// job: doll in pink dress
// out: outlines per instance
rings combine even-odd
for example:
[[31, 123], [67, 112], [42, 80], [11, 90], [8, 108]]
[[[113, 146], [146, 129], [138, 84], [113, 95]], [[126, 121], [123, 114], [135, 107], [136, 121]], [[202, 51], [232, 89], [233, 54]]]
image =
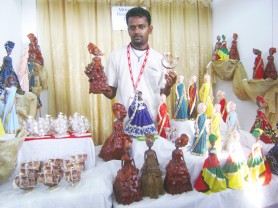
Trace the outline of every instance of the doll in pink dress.
[[233, 35], [233, 39], [231, 48], [229, 54], [229, 58], [232, 59], [236, 60], [240, 60], [240, 58], [237, 47], [237, 40], [238, 36], [235, 32]]
[[28, 51], [27, 49], [23, 49], [22, 55], [21, 55], [18, 67], [18, 73], [17, 71], [19, 81], [22, 89], [24, 91], [29, 92], [29, 82], [28, 75], [29, 77], [28, 64]]

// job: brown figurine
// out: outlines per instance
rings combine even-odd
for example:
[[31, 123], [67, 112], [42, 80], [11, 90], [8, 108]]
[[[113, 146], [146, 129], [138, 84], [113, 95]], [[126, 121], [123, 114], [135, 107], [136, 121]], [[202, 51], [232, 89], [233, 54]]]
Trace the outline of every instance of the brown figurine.
[[123, 131], [123, 121], [126, 116], [127, 113], [124, 106], [123, 105], [119, 103], [115, 103], [112, 107], [113, 112], [117, 120], [113, 122], [113, 130], [112, 134], [108, 137], [103, 146], [98, 156], [102, 158], [106, 161], [113, 160], [113, 159], [120, 160], [124, 153], [125, 153], [124, 148], [124, 143], [126, 140], [130, 142], [132, 142], [131, 138], [126, 134]]
[[89, 93], [99, 94], [104, 92], [110, 89], [108, 84], [107, 82], [107, 78], [104, 72], [104, 68], [101, 63], [101, 59], [99, 56], [105, 55], [94, 45], [95, 44], [89, 43], [88, 47], [88, 51], [95, 56], [90, 64], [87, 65], [84, 72], [88, 76], [89, 80], [88, 80], [90, 84]]
[[229, 58], [232, 59], [236, 60], [240, 60], [240, 58], [237, 47], [237, 40], [238, 36], [235, 32], [233, 35], [233, 39], [231, 48], [229, 54]]
[[131, 143], [132, 142], [126, 141], [124, 147], [125, 145], [125, 153], [122, 157], [121, 162], [121, 169], [118, 170], [117, 175], [114, 182], [113, 187], [114, 192], [116, 201], [121, 204], [127, 205], [133, 203], [131, 202], [139, 201], [142, 199], [142, 195], [141, 186], [139, 175], [139, 170], [136, 168], [134, 160], [132, 156]]
[[273, 54], [276, 53], [276, 48], [273, 48], [273, 47], [269, 49], [269, 56], [267, 58], [268, 62], [265, 69], [264, 73], [264, 77], [265, 79], [270, 78], [274, 80], [278, 79], [277, 78], [277, 72], [275, 67]]
[[172, 151], [172, 158], [166, 167], [166, 176], [164, 182], [164, 186], [167, 193], [172, 194], [178, 194], [189, 191], [192, 191], [192, 186], [190, 181], [190, 177], [184, 158], [182, 149], [179, 148], [187, 145], [188, 141], [188, 136], [184, 134], [179, 137], [175, 142], [176, 149]]
[[146, 143], [149, 149], [145, 151], [144, 156], [144, 162], [143, 166], [141, 170], [142, 173], [141, 178], [141, 186], [144, 198], [146, 196], [147, 196], [151, 198], [158, 198], [158, 196], [164, 194], [165, 192], [163, 186], [162, 173], [159, 167], [159, 164], [156, 153], [155, 151], [151, 149], [155, 140], [154, 139], [154, 134], [148, 133], [150, 134], [146, 134]]

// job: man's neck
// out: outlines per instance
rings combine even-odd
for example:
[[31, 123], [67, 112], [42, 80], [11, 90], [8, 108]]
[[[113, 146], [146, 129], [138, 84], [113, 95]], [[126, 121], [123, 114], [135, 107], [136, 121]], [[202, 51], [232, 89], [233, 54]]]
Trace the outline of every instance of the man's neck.
[[141, 51], [149, 49], [148, 48], [148, 44], [140, 45], [135, 45], [131, 43], [130, 42], [131, 47], [136, 50], [141, 50]]

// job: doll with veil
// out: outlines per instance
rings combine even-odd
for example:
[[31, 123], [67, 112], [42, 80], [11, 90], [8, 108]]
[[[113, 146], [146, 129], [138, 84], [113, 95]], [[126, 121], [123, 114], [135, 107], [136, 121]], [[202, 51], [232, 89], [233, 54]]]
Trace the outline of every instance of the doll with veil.
[[149, 133], [158, 134], [158, 133], [151, 117], [148, 111], [147, 105], [145, 103], [142, 97], [142, 92], [137, 90], [134, 98], [131, 104], [128, 109], [128, 117], [129, 117], [128, 121], [127, 121], [124, 129], [126, 133], [132, 137], [144, 137], [145, 134]]

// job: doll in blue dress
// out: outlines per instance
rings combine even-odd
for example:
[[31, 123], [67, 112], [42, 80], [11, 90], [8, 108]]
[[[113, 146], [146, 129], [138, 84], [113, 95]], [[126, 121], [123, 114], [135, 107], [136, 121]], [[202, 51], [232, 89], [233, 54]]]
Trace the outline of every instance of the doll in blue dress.
[[[0, 75], [2, 83], [3, 84], [8, 76], [10, 75], [14, 76], [15, 80], [15, 84], [14, 84], [17, 89], [17, 93], [20, 94], [24, 94], [24, 92], [21, 87], [17, 76], [13, 68], [12, 59], [10, 56], [14, 47], [15, 43], [11, 41], [7, 41], [4, 46], [6, 46], [5, 47], [7, 54], [8, 55], [3, 58], [3, 63], [1, 67]], [[3, 92], [4, 90], [3, 85], [0, 86], [0, 91]]]
[[195, 128], [196, 132], [195, 133], [194, 140], [193, 144], [191, 148], [191, 154], [199, 156], [202, 156], [206, 154], [207, 150], [207, 138], [206, 123], [207, 117], [205, 113], [206, 109], [206, 105], [204, 103], [200, 103], [197, 108], [198, 112], [198, 115], [195, 122]]
[[186, 101], [188, 97], [187, 93], [186, 92], [185, 87], [183, 83], [184, 78], [181, 74], [179, 77], [179, 82], [176, 86], [176, 97], [175, 108], [174, 119], [180, 120], [184, 120], [188, 118], [187, 111], [187, 106]]
[[148, 111], [147, 105], [145, 103], [142, 97], [142, 93], [141, 91], [137, 91], [135, 95], [134, 99], [128, 109], [128, 115], [129, 119], [126, 123], [124, 130], [130, 136], [135, 138], [139, 137], [143, 137], [148, 133], [158, 134], [158, 133], [151, 117]]

